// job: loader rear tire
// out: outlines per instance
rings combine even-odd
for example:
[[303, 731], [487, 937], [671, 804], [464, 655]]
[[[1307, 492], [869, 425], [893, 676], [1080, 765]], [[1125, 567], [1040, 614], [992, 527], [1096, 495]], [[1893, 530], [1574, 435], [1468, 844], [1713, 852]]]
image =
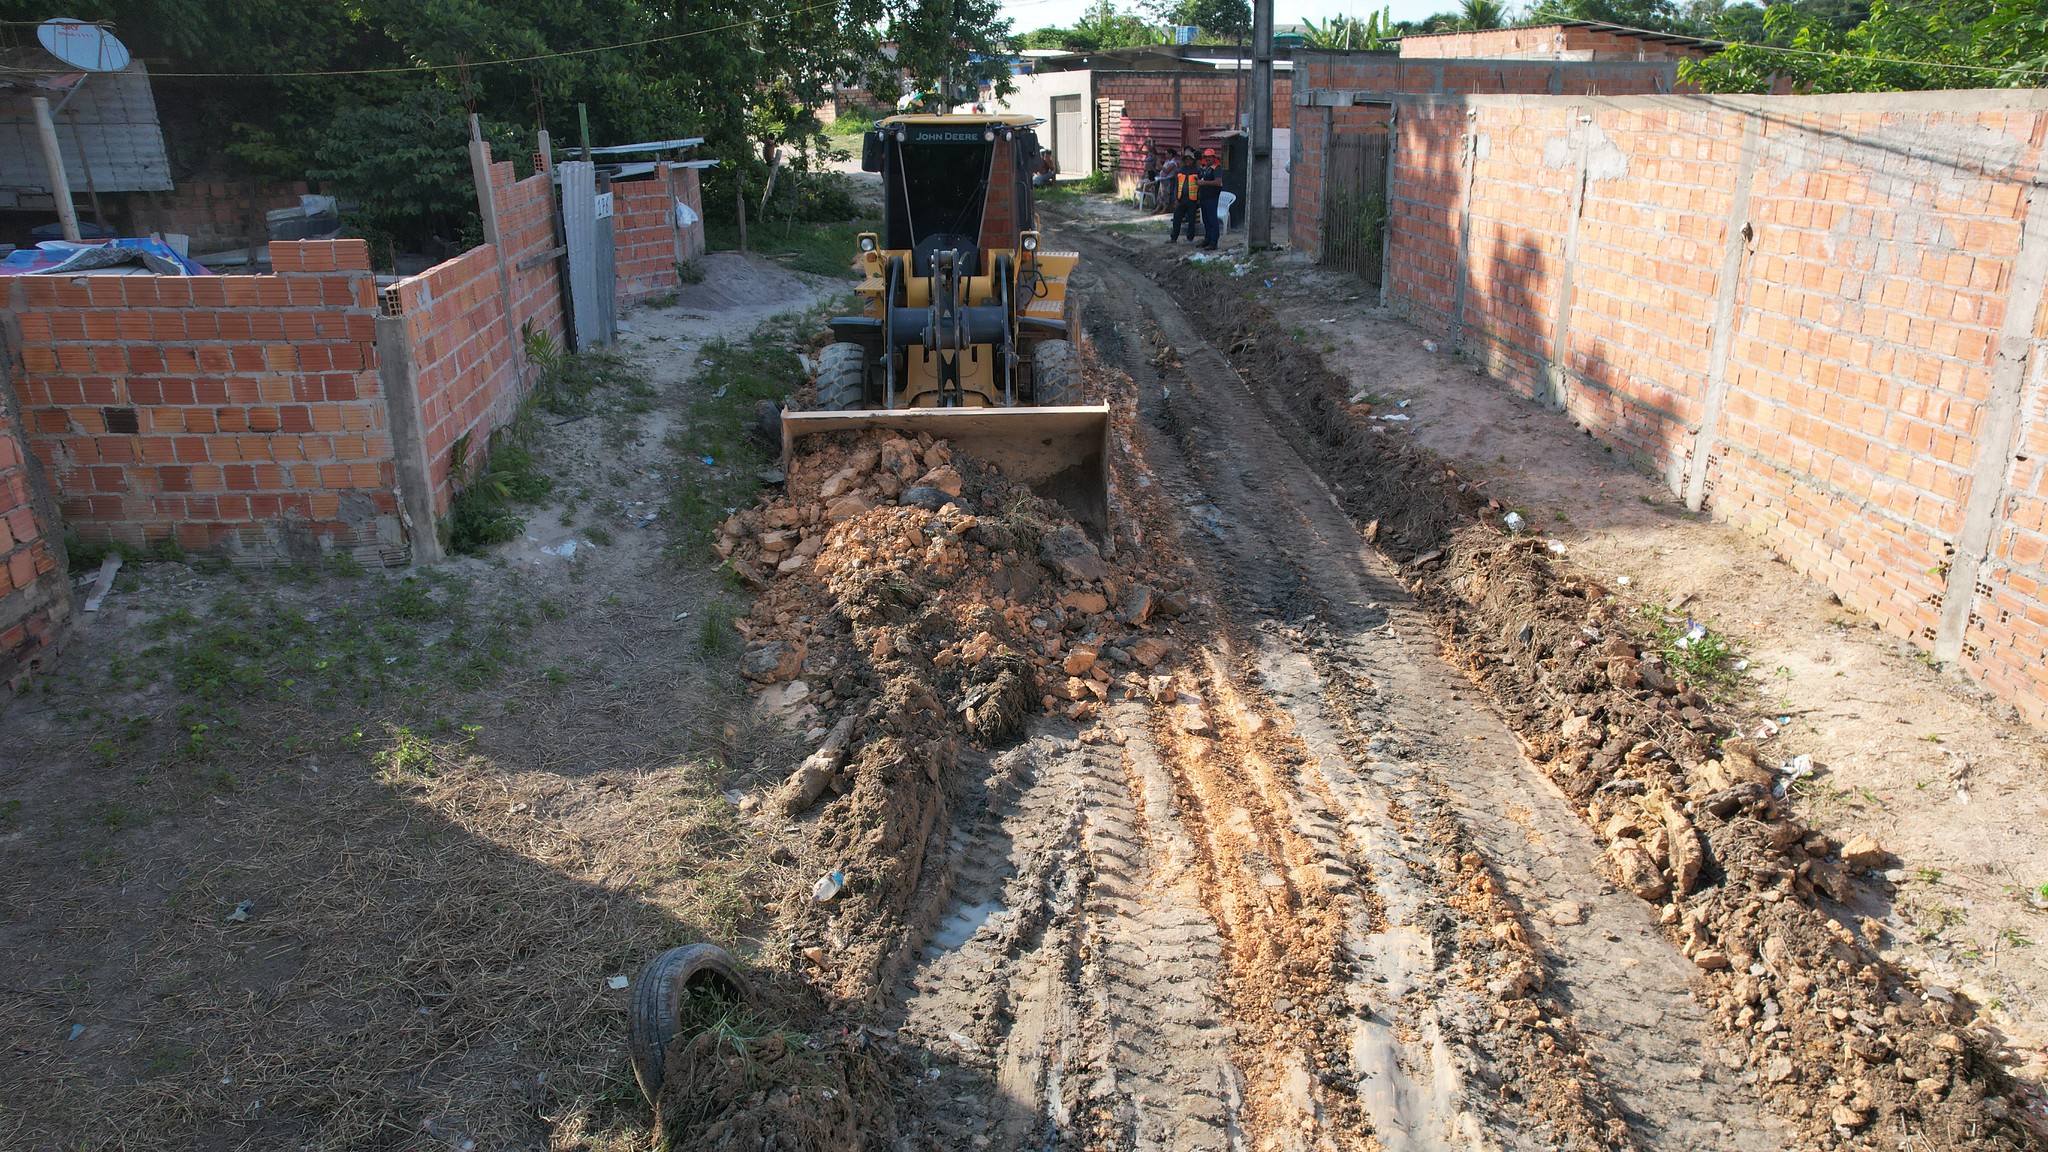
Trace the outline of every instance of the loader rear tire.
[[866, 407], [866, 371], [865, 354], [861, 345], [848, 342], [828, 344], [819, 354], [816, 384], [817, 409], [823, 411], [839, 411], [856, 410]]
[[682, 1029], [685, 1002], [693, 997], [706, 996], [734, 1004], [745, 1002], [749, 994], [747, 983], [729, 954], [714, 945], [697, 943], [669, 949], [650, 962], [634, 986], [629, 1015], [630, 1054], [636, 1080], [647, 1101], [654, 1103], [661, 1089], [668, 1043]]
[[1039, 406], [1059, 406], [1085, 404], [1080, 363], [1076, 345], [1067, 340], [1046, 340], [1038, 343], [1034, 348], [1033, 402]]

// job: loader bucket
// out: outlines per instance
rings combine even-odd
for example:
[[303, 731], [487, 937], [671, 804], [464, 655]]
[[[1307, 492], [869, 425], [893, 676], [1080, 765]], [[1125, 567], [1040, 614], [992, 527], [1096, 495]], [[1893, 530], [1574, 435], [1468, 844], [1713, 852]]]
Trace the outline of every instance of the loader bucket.
[[912, 436], [923, 432], [1031, 487], [1037, 494], [1060, 503], [1099, 539], [1108, 529], [1109, 406], [1105, 405], [1072, 406], [959, 408], [785, 412], [782, 419], [783, 461], [786, 470], [807, 437], [830, 432], [888, 430]]

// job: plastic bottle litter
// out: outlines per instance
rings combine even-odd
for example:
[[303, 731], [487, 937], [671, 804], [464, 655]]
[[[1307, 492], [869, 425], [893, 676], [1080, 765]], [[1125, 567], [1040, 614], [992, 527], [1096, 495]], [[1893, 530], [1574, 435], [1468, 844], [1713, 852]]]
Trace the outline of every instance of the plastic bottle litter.
[[832, 900], [842, 891], [846, 877], [839, 871], [835, 870], [818, 879], [812, 890], [813, 901], [824, 902]]
[[1517, 512], [1510, 511], [1503, 518], [1504, 523], [1510, 533], [1519, 533], [1526, 525], [1525, 519]]
[[1434, 353], [1438, 351], [1438, 345], [1436, 341], [1432, 340], [1426, 340], [1422, 343], [1426, 352]]

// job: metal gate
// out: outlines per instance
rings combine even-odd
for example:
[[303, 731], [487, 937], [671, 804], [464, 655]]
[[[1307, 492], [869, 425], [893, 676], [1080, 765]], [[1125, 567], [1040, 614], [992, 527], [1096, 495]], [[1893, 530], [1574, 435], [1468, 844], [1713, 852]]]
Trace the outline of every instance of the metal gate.
[[1086, 175], [1091, 169], [1092, 141], [1089, 134], [1087, 108], [1082, 95], [1062, 95], [1052, 97], [1052, 132], [1054, 156], [1059, 173], [1063, 178], [1073, 179]]
[[600, 180], [591, 161], [564, 161], [559, 166], [562, 215], [570, 274], [570, 317], [574, 348], [579, 351], [612, 343], [616, 337], [615, 256], [613, 230], [613, 199], [608, 178]]
[[1328, 141], [1324, 175], [1321, 263], [1358, 275], [1375, 287], [1381, 279], [1388, 213], [1386, 180], [1391, 136], [1383, 129], [1375, 132], [1332, 136]]

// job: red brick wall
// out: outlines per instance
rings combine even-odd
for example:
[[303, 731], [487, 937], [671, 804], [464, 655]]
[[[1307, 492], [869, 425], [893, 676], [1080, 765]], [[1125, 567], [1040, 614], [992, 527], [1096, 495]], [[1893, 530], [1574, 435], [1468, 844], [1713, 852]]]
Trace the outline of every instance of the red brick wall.
[[[618, 301], [625, 305], [675, 293], [679, 286], [677, 263], [700, 257], [704, 244], [697, 170], [660, 163], [651, 178], [617, 182], [611, 186], [614, 197], [615, 278]], [[697, 214], [697, 220], [687, 228], [677, 229], [675, 205], [679, 200]]]
[[0, 682], [9, 691], [20, 691], [29, 675], [54, 656], [72, 610], [61, 547], [51, 535], [52, 525], [31, 469], [35, 467], [10, 404], [0, 404]]
[[[1302, 93], [1357, 93], [1372, 99], [1493, 93], [1622, 94], [1669, 92], [1677, 85], [1675, 64], [1668, 62], [1626, 63], [1490, 60], [1393, 59], [1383, 54], [1296, 52], [1294, 60]], [[1297, 105], [1291, 109], [1294, 149], [1290, 180], [1290, 244], [1313, 254], [1321, 251], [1323, 156], [1329, 136], [1368, 130], [1386, 121], [1383, 109]], [[1438, 164], [1441, 157], [1416, 161]]]
[[[82, 538], [145, 545], [172, 538], [184, 549], [273, 558], [348, 549], [370, 559], [401, 546], [392, 495], [392, 448], [375, 370], [373, 287], [366, 246], [357, 240], [273, 243], [273, 275], [200, 277], [95, 275], [10, 277], [3, 290], [22, 336], [22, 362], [16, 386], [31, 445], [53, 480], [64, 520]], [[134, 433], [111, 430], [109, 421], [133, 418]]]
[[1410, 36], [1402, 38], [1399, 51], [1403, 59], [1482, 58], [1610, 60], [1670, 60], [1705, 57], [1708, 53], [1703, 47], [1596, 29], [1552, 24], [1517, 28]]
[[[181, 233], [191, 237], [191, 251], [198, 253], [216, 252], [246, 243], [250, 233], [250, 189], [245, 182], [193, 182], [180, 185], [168, 193], [129, 194], [125, 200], [137, 232]], [[256, 190], [255, 235], [260, 239], [268, 236], [266, 212], [299, 206], [301, 195], [316, 190], [305, 181], [282, 184], [260, 184]]]
[[383, 290], [383, 314], [403, 318], [418, 405], [422, 447], [430, 475], [435, 515], [447, 512], [460, 478], [451, 475], [454, 444], [466, 436], [464, 466], [472, 469], [483, 459], [492, 432], [510, 421], [526, 393], [524, 331], [544, 332], [566, 348], [564, 294], [558, 260], [545, 256], [554, 245], [552, 185], [545, 173], [515, 181], [509, 162], [491, 167], [503, 263], [497, 246], [484, 244]]
[[[1157, 72], [1135, 71], [1099, 71], [1095, 73], [1096, 98], [1125, 101], [1124, 116], [1145, 119], [1169, 119], [1198, 114], [1202, 127], [1226, 128], [1237, 126], [1245, 86], [1250, 82], [1249, 70], [1243, 73], [1178, 71]], [[1294, 89], [1292, 73], [1276, 72], [1273, 79], [1274, 108], [1286, 108], [1291, 101]]]
[[[2039, 282], [2048, 220], [2034, 220], [2033, 251], [2022, 252], [2032, 186], [2048, 157], [2048, 98], [2036, 93], [1960, 93], [1886, 96], [1647, 99], [1478, 98], [1402, 107], [1398, 128], [1389, 300], [1424, 325], [1450, 332], [1512, 388], [1562, 405], [1583, 426], [1683, 492], [1696, 471], [1713, 514], [1745, 528], [1891, 631], [1956, 659], [2039, 722], [2048, 719], [2048, 568], [2048, 385]], [[1743, 166], [1745, 132], [1754, 141], [1753, 164]], [[1573, 190], [1585, 176], [1574, 229]]]

